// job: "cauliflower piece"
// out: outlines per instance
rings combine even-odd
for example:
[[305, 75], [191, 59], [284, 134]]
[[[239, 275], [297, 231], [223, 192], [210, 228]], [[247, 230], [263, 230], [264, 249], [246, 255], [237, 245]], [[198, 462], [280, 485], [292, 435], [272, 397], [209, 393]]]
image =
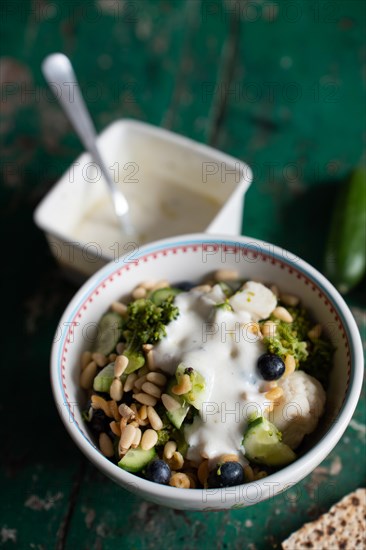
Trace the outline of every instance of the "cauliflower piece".
[[277, 298], [271, 290], [262, 284], [253, 281], [249, 281], [244, 284], [241, 290], [236, 293], [228, 300], [235, 312], [246, 311], [251, 313], [253, 320], [257, 321], [259, 320], [268, 318], [277, 305]]
[[278, 386], [282, 388], [284, 393], [281, 399], [276, 405], [271, 413], [269, 413], [270, 419], [282, 433], [282, 441], [294, 449], [299, 446], [304, 436], [314, 431], [318, 423], [319, 419], [323, 413], [326, 399], [325, 391], [319, 381], [304, 372], [299, 370], [279, 380]]

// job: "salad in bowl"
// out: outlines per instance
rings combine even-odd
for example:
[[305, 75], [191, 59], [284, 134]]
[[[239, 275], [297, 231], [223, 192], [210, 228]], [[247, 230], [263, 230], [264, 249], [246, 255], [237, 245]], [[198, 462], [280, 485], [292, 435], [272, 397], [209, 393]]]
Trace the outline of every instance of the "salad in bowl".
[[363, 369], [362, 343], [353, 317], [341, 296], [321, 274], [293, 254], [264, 242], [245, 238], [196, 234], [158, 241], [110, 263], [90, 278], [72, 299], [60, 321], [52, 351], [51, 379], [56, 404], [67, 429], [83, 453], [107, 476], [124, 488], [156, 503], [182, 509], [215, 510], [252, 505], [280, 493], [310, 473], [333, 449], [350, 421], [360, 393]]
[[327, 383], [332, 366], [333, 346], [316, 322], [302, 305], [298, 297], [255, 281], [240, 279], [237, 271], [220, 269], [198, 282], [143, 281], [135, 287], [127, 301], [114, 302], [100, 320], [93, 346], [81, 355], [80, 385], [87, 391], [89, 399], [83, 416], [94, 435], [103, 454], [125, 470], [157, 483], [183, 488], [212, 488], [233, 486], [265, 477], [271, 472], [296, 460], [296, 451], [305, 436], [314, 432], [325, 409]]

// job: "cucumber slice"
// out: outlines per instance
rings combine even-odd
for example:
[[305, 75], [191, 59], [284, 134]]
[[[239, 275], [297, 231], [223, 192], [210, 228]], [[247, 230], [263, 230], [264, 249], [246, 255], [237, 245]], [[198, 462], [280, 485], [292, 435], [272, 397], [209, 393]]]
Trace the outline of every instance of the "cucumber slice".
[[149, 297], [149, 298], [154, 304], [159, 305], [160, 305], [168, 299], [172, 297], [174, 298], [177, 294], [181, 293], [181, 290], [177, 288], [167, 287], [168, 288], [163, 288], [153, 291]]
[[188, 367], [183, 363], [180, 363], [177, 368], [176, 372], [176, 376], [178, 384], [179, 384], [181, 377], [185, 374], [189, 374], [190, 379], [192, 384], [192, 389], [181, 397], [188, 403], [192, 405], [199, 410], [204, 402], [204, 398], [205, 380], [202, 375], [198, 373], [195, 369]]
[[122, 333], [123, 320], [121, 316], [114, 312], [109, 312], [103, 315], [98, 325], [98, 333], [94, 344], [93, 351], [107, 355], [113, 352], [117, 344], [121, 337]]
[[172, 391], [172, 387], [176, 385], [177, 381], [174, 376], [168, 384], [166, 391], [167, 394], [170, 395], [181, 404], [180, 408], [173, 411], [166, 411], [166, 414], [169, 420], [179, 431], [185, 418], [191, 406], [180, 396], [175, 395]]
[[157, 456], [156, 452], [154, 448], [147, 450], [143, 450], [140, 446], [135, 449], [130, 449], [122, 459], [118, 462], [118, 466], [123, 469], [131, 473], [136, 473], [141, 471], [152, 460]]
[[[100, 392], [109, 392], [110, 387], [114, 378], [114, 361], [102, 369], [97, 375], [94, 379], [93, 384], [93, 390]], [[120, 378], [123, 382], [127, 379], [127, 374], [124, 372]]]
[[122, 353], [127, 357], [128, 357], [129, 361], [128, 365], [125, 371], [125, 374], [129, 374], [135, 371], [144, 366], [145, 362], [145, 358], [143, 354], [139, 352], [135, 351], [130, 351], [126, 350]]
[[273, 424], [263, 417], [259, 417], [250, 423], [243, 439], [243, 444], [245, 451], [245, 456], [252, 462], [269, 466], [283, 466], [288, 464], [296, 459], [296, 455], [289, 446], [281, 442], [281, 434]]

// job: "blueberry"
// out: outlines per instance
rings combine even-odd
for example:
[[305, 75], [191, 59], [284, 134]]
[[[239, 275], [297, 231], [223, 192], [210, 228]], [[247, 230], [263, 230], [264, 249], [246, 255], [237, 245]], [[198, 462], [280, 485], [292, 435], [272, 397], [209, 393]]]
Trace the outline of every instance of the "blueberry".
[[156, 483], [164, 484], [168, 484], [169, 480], [170, 480], [171, 472], [170, 468], [167, 463], [160, 459], [155, 459], [149, 463], [146, 469], [145, 475], [146, 479], [147, 479]]
[[264, 380], [270, 381], [279, 379], [285, 371], [285, 365], [281, 358], [274, 354], [269, 353], [265, 353], [258, 358], [257, 365], [258, 369]]
[[240, 463], [236, 462], [226, 462], [221, 465], [218, 465], [215, 469], [211, 471], [208, 477], [208, 484], [209, 488], [219, 488], [233, 486], [242, 484], [244, 481], [244, 471]]
[[89, 423], [91, 429], [95, 434], [99, 434], [108, 430], [109, 428], [109, 424], [110, 420], [101, 409], [95, 409], [97, 410], [93, 410], [93, 414], [91, 419]]
[[177, 288], [181, 290], [186, 292], [190, 290], [195, 286], [197, 286], [196, 283], [194, 283], [186, 281], [183, 281], [176, 284], [174, 284], [174, 288]]

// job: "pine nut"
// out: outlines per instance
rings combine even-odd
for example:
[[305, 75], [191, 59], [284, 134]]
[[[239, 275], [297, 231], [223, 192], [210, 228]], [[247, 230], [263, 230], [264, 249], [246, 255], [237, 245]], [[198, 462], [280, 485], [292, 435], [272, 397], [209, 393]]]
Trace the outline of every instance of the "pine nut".
[[126, 450], [130, 448], [132, 443], [133, 443], [136, 433], [136, 428], [130, 424], [128, 424], [122, 431], [120, 440], [119, 445], [120, 448]]
[[254, 480], [254, 473], [252, 468], [250, 465], [246, 465], [244, 468], [245, 481], [247, 481], [249, 482]]
[[150, 422], [152, 428], [157, 431], [161, 430], [163, 427], [163, 423], [160, 417], [153, 407], [149, 406], [147, 409], [147, 416]]
[[205, 487], [207, 486], [207, 481], [209, 473], [209, 468], [208, 464], [209, 464], [208, 460], [203, 460], [199, 466], [197, 471], [197, 475], [199, 480], [201, 484]]
[[151, 344], [143, 344], [143, 346], [142, 347], [144, 352], [147, 353], [147, 352], [152, 350], [153, 349], [153, 345]]
[[193, 488], [192, 489], [196, 488], [197, 484], [197, 480], [196, 476], [192, 473], [190, 472], [186, 472], [186, 476], [187, 476], [190, 482], [190, 484], [189, 488]]
[[287, 323], [292, 323], [293, 319], [293, 318], [286, 308], [279, 306], [274, 309], [272, 313], [275, 317]]
[[288, 354], [285, 358], [285, 369], [284, 376], [287, 376], [293, 373], [296, 369], [296, 363], [295, 359], [292, 355]]
[[274, 338], [274, 337], [276, 333], [276, 328], [277, 330], [276, 324], [272, 321], [267, 321], [265, 322], [264, 322], [261, 328], [261, 331], [264, 337], [269, 338]]
[[219, 269], [221, 270], [217, 270], [214, 274], [214, 280], [218, 282], [223, 281], [233, 281], [238, 279], [239, 275], [238, 276], [238, 271], [234, 270], [226, 269]]
[[114, 376], [118, 378], [123, 374], [127, 367], [129, 362], [129, 359], [124, 355], [118, 355], [115, 361], [114, 368]]
[[146, 381], [146, 375], [144, 375], [142, 376], [136, 380], [134, 384], [134, 388], [141, 390], [142, 386]]
[[274, 403], [272, 400], [265, 408], [265, 409], [267, 413], [271, 413], [274, 409]]
[[97, 372], [97, 365], [95, 361], [91, 361], [84, 369], [81, 374], [80, 379], [80, 386], [84, 389], [91, 389], [93, 386], [93, 382]]
[[138, 426], [143, 427], [145, 427], [149, 425], [150, 423], [147, 417], [145, 420], [144, 420], [139, 417], [137, 419]]
[[138, 416], [138, 412], [137, 405], [136, 403], [132, 403], [130, 406], [131, 411], [132, 410], [136, 417]]
[[112, 432], [118, 437], [122, 436], [121, 435], [121, 431], [120, 424], [119, 425], [116, 421], [112, 421], [109, 425]]
[[187, 475], [183, 473], [176, 473], [171, 476], [169, 483], [170, 486], [178, 488], [189, 488], [190, 486], [190, 481]]
[[183, 467], [184, 463], [184, 459], [181, 453], [177, 451], [175, 451], [172, 456], [168, 461], [169, 465], [172, 470], [179, 470]]
[[114, 378], [110, 387], [109, 393], [111, 398], [116, 401], [120, 401], [122, 399], [123, 393], [123, 386], [121, 380], [118, 378]]
[[160, 398], [162, 390], [159, 387], [148, 381], [146, 381], [142, 386], [141, 388], [144, 392], [157, 398]]
[[322, 325], [318, 324], [317, 323], [308, 333], [308, 337], [312, 340], [319, 339], [322, 333]]
[[204, 293], [210, 292], [212, 288], [212, 286], [207, 284], [203, 284], [205, 285], [199, 285], [195, 287], [192, 288], [192, 290]]
[[116, 346], [116, 351], [118, 355], [122, 355], [124, 351], [126, 346], [125, 343], [121, 342], [119, 342]]
[[109, 362], [114, 362], [116, 360], [117, 356], [117, 354], [116, 353], [112, 353], [110, 354], [109, 354], [108, 358]]
[[150, 371], [153, 371], [155, 367], [155, 363], [153, 350], [151, 350], [147, 352], [146, 356], [147, 366]]
[[120, 421], [121, 417], [119, 413], [118, 408], [117, 402], [113, 399], [111, 399], [111, 400], [107, 402], [109, 410], [110, 410], [110, 416], [112, 416], [116, 421]]
[[249, 332], [257, 336], [262, 337], [262, 333], [259, 324], [255, 322], [251, 322], [243, 326], [246, 326]]
[[141, 299], [146, 297], [147, 293], [146, 289], [141, 286], [137, 286], [132, 293], [132, 298], [136, 300], [137, 299]]
[[182, 395], [186, 393], [192, 389], [192, 384], [190, 378], [188, 374], [184, 374], [180, 379], [180, 383], [172, 387], [172, 392], [177, 395]]
[[154, 447], [156, 444], [158, 440], [158, 435], [156, 431], [152, 429], [147, 429], [143, 434], [141, 440], [141, 448], [144, 450], [148, 450]]
[[265, 394], [266, 399], [268, 399], [272, 401], [276, 401], [280, 399], [282, 397], [283, 393], [283, 389], [281, 387], [277, 387], [272, 389], [266, 393]]
[[289, 294], [281, 294], [280, 297], [280, 301], [285, 304], [285, 305], [294, 307], [298, 305], [300, 301], [300, 299], [296, 296]]
[[123, 402], [120, 406], [119, 404], [118, 410], [122, 418], [127, 418], [128, 420], [136, 418], [135, 417], [135, 412], [129, 406], [124, 403]]
[[154, 397], [150, 395], [143, 393], [139, 393], [137, 394], [133, 394], [133, 398], [140, 403], [147, 405], [154, 406], [156, 405], [157, 401], [158, 400]]
[[151, 280], [149, 281], [144, 281], [144, 282], [139, 285], [147, 290], [152, 290], [158, 282]]
[[233, 454], [224, 454], [223, 456], [222, 454], [218, 462], [222, 463], [229, 462], [238, 462], [239, 460], [237, 455]]
[[81, 360], [81, 369], [84, 370], [87, 365], [91, 362], [92, 358], [92, 353], [89, 351], [85, 351], [82, 353]]
[[132, 448], [137, 448], [139, 445], [141, 440], [142, 434], [141, 429], [137, 427], [136, 426], [135, 435], [133, 441], [131, 445]]
[[110, 410], [108, 402], [105, 399], [98, 395], [92, 395], [91, 397], [91, 401], [93, 409], [96, 410], [100, 409], [109, 417], [113, 417]]
[[142, 405], [139, 410], [138, 413], [138, 418], [140, 418], [142, 420], [146, 420], [148, 416], [148, 409], [146, 405]]
[[177, 445], [175, 441], [169, 441], [165, 444], [163, 454], [165, 458], [169, 460], [170, 459], [172, 458], [173, 454], [176, 450], [177, 449]]
[[124, 391], [127, 392], [132, 390], [134, 386], [134, 384], [137, 379], [137, 375], [136, 373], [132, 373], [127, 376], [124, 386]]
[[167, 394], [162, 394], [161, 399], [165, 408], [170, 412], [171, 412], [180, 408], [180, 403], [175, 399], [174, 398]]
[[102, 432], [99, 436], [99, 447], [103, 455], [109, 458], [113, 456], [114, 454], [114, 450], [112, 441], [106, 433]]
[[130, 425], [134, 426], [136, 429], [139, 428], [140, 424], [139, 423], [139, 419], [137, 420], [133, 420], [131, 423], [130, 421]]
[[116, 301], [111, 304], [111, 310], [121, 315], [121, 316], [125, 316], [127, 313], [128, 309], [126, 304]]
[[104, 354], [95, 352], [97, 353], [93, 353], [92, 358], [96, 363], [98, 366], [99, 367], [103, 367], [107, 365], [108, 361], [107, 357]]
[[149, 372], [147, 375], [147, 381], [151, 382], [156, 385], [159, 386], [163, 387], [166, 385], [167, 381], [167, 377], [163, 374], [156, 372]]
[[157, 282], [156, 282], [154, 286], [153, 286], [151, 290], [153, 291], [158, 290], [162, 288], [169, 288], [170, 286], [170, 285], [169, 281], [165, 280], [161, 280]]

